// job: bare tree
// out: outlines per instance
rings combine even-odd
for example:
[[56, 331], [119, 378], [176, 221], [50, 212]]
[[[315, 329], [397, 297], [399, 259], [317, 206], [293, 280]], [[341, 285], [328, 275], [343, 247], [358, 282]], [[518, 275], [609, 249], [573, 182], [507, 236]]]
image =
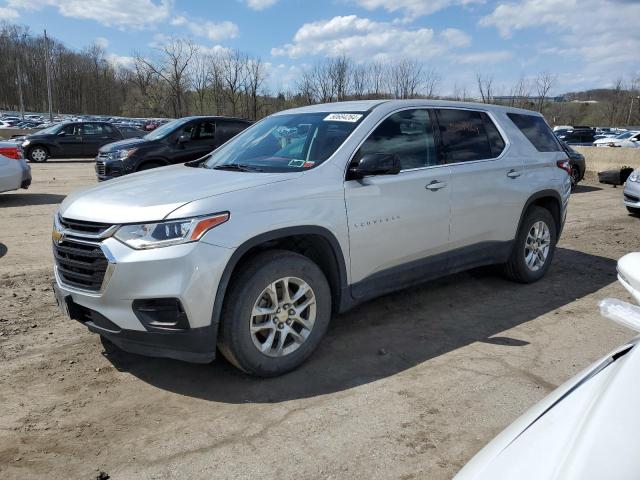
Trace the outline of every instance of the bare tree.
[[369, 66], [364, 64], [360, 64], [353, 67], [351, 73], [352, 78], [351, 83], [351, 88], [353, 97], [359, 99], [364, 98], [367, 92], [369, 84]]
[[509, 105], [517, 107], [526, 107], [529, 102], [529, 98], [531, 97], [531, 92], [533, 87], [531, 83], [528, 79], [523, 76], [521, 76], [513, 85], [510, 91], [510, 96]]
[[189, 76], [191, 87], [195, 93], [196, 105], [198, 111], [201, 115], [205, 113], [205, 106], [208, 94], [211, 89], [211, 75], [210, 64], [211, 62], [210, 55], [206, 54], [198, 54], [194, 56], [192, 63], [191, 61]]
[[406, 99], [415, 97], [417, 95], [421, 85], [422, 67], [418, 62], [411, 60], [400, 60], [390, 66], [387, 76], [387, 82], [391, 95], [395, 98]]
[[538, 111], [542, 113], [542, 110], [549, 92], [552, 88], [555, 83], [556, 77], [548, 72], [543, 72], [538, 75], [536, 82], [536, 88], [538, 96]]
[[249, 59], [246, 64], [245, 87], [246, 96], [250, 104], [248, 110], [250, 110], [250, 118], [254, 120], [258, 119], [258, 93], [267, 77], [264, 65], [259, 57], [253, 59]]
[[438, 72], [434, 69], [428, 69], [424, 71], [422, 76], [423, 94], [426, 98], [435, 98], [437, 94], [437, 91], [441, 78]]
[[243, 91], [243, 86], [245, 82], [246, 66], [248, 59], [247, 55], [238, 50], [234, 50], [223, 55], [221, 59], [221, 78], [225, 95], [231, 106], [231, 115], [237, 115], [238, 107]]
[[493, 76], [489, 75], [485, 75], [478, 73], [476, 75], [476, 80], [479, 92], [483, 103], [493, 103]]
[[346, 99], [349, 88], [351, 69], [351, 61], [344, 55], [330, 60], [328, 64], [328, 72], [332, 82], [333, 82], [332, 91], [334, 92], [337, 102]]
[[170, 100], [172, 107], [173, 114], [176, 118], [182, 116], [184, 112], [184, 95], [190, 82], [188, 68], [192, 59], [197, 52], [197, 47], [189, 40], [171, 38], [165, 44], [158, 48], [159, 54], [159, 59], [155, 62], [140, 56], [140, 60], [144, 63], [161, 79], [165, 82], [170, 94]]

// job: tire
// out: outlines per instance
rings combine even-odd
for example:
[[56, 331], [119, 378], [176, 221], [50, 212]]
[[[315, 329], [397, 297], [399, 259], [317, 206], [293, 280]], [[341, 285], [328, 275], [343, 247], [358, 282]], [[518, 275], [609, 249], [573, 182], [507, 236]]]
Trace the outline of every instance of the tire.
[[630, 214], [636, 215], [640, 215], [640, 208], [638, 208], [626, 206], [626, 208]]
[[[503, 267], [504, 274], [510, 280], [521, 283], [532, 283], [543, 277], [551, 264], [555, 251], [557, 239], [557, 231], [555, 222], [551, 214], [547, 209], [537, 206], [532, 206], [526, 213], [516, 237], [515, 243], [509, 260]], [[548, 240], [540, 242], [547, 245], [546, 249], [538, 247], [538, 241], [530, 242], [531, 238], [535, 237], [536, 225], [541, 226], [540, 221], [545, 226], [548, 234]], [[544, 261], [540, 261], [540, 256], [534, 259], [536, 255], [529, 245], [540, 251], [544, 257]], [[535, 264], [531, 265], [527, 260], [531, 258]], [[541, 232], [541, 238], [546, 236]]]
[[156, 162], [148, 162], [143, 164], [139, 167], [137, 171], [144, 171], [160, 167], [165, 166], [165, 164]]
[[[278, 376], [294, 369], [303, 363], [315, 350], [326, 332], [331, 316], [331, 292], [326, 277], [318, 266], [306, 257], [293, 252], [281, 250], [270, 250], [257, 255], [241, 268], [229, 287], [222, 312], [218, 342], [219, 351], [234, 365], [248, 374], [263, 377]], [[289, 285], [290, 296], [295, 300], [291, 303], [299, 310], [299, 315], [288, 316], [297, 310], [284, 308], [285, 302], [283, 283], [285, 278]], [[312, 290], [296, 300], [295, 296], [303, 283]], [[267, 313], [263, 315], [255, 314], [254, 306]], [[275, 285], [275, 290], [269, 288]], [[275, 297], [269, 294], [274, 292]]]
[[30, 162], [35, 163], [43, 163], [47, 161], [49, 157], [49, 152], [45, 147], [39, 146], [34, 146], [29, 149], [27, 156]]
[[578, 167], [577, 166], [573, 166], [571, 170], [570, 176], [571, 180], [571, 190], [574, 190], [578, 184], [580, 180], [580, 172]]

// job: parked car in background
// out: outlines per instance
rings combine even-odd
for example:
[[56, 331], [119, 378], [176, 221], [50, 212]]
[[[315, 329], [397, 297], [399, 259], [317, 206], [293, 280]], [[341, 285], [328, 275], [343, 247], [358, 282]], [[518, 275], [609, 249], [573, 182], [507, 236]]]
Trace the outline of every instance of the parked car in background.
[[[453, 480], [600, 480], [605, 479], [636, 480], [640, 471], [637, 434], [640, 429], [640, 411], [637, 406], [640, 395], [640, 337], [636, 337], [599, 360], [559, 387], [516, 420], [471, 459]], [[640, 332], [640, 307], [614, 299], [605, 299], [599, 305], [603, 316], [637, 332]], [[640, 301], [640, 253], [630, 253], [618, 261], [618, 279], [633, 296], [636, 301]]]
[[144, 131], [139, 128], [128, 126], [120, 125], [116, 127], [122, 135], [124, 139], [135, 138], [140, 138], [144, 136], [147, 132]]
[[584, 155], [580, 153], [575, 150], [569, 145], [560, 140], [562, 147], [565, 151], [569, 157], [571, 169], [570, 178], [571, 176], [571, 186], [572, 190], [576, 187], [579, 182], [583, 179], [586, 169], [586, 163]]
[[630, 147], [635, 148], [640, 147], [640, 131], [628, 131], [620, 134], [614, 137], [603, 138], [598, 140], [594, 141], [594, 146], [599, 147]]
[[[541, 279], [549, 269], [565, 220], [570, 195], [569, 160], [540, 113], [486, 104], [420, 100], [371, 100], [314, 105], [276, 113], [253, 125], [202, 159], [104, 183], [65, 198], [55, 218], [54, 241], [56, 296], [64, 312], [124, 350], [197, 362], [212, 361], [217, 350], [243, 371], [260, 376], [280, 375], [300, 365], [319, 345], [333, 312], [345, 311], [360, 302], [440, 276], [483, 265], [500, 264], [506, 276], [515, 282], [530, 283]], [[199, 117], [184, 119], [157, 129], [142, 141], [168, 141], [163, 150], [214, 136], [238, 120]], [[144, 142], [128, 140], [112, 152], [125, 151]]]
[[249, 126], [251, 122], [243, 119], [227, 117], [207, 116], [195, 116], [182, 118], [165, 124], [140, 138], [120, 141], [106, 145], [99, 150], [96, 160], [96, 172], [99, 181], [106, 180], [139, 171], [151, 169], [167, 165], [187, 162], [201, 157], [209, 153]]
[[587, 128], [576, 129], [564, 133], [558, 136], [559, 139], [567, 144], [572, 145], [576, 145], [589, 146], [593, 144], [594, 140], [595, 133], [595, 129]]
[[3, 192], [20, 189], [27, 189], [30, 185], [32, 180], [30, 167], [25, 160], [21, 147], [13, 142], [0, 142], [0, 192]]
[[636, 215], [640, 215], [640, 169], [635, 169], [629, 176], [626, 181], [623, 193], [624, 203], [629, 212]]
[[64, 122], [25, 136], [22, 142], [22, 147], [30, 162], [45, 162], [50, 158], [64, 158], [87, 157], [95, 156], [101, 146], [124, 138], [123, 134], [115, 127], [106, 122]]

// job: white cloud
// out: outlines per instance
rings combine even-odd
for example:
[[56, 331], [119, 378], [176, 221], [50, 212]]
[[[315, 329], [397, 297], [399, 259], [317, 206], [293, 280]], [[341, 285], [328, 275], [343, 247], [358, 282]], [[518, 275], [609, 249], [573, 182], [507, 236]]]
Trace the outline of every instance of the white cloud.
[[14, 20], [16, 19], [20, 16], [17, 10], [10, 8], [0, 7], [0, 20]]
[[246, 0], [247, 6], [252, 9], [255, 10], [259, 11], [263, 10], [272, 6], [279, 1], [277, 0]]
[[402, 12], [406, 17], [413, 18], [431, 14], [437, 11], [453, 6], [464, 6], [472, 4], [482, 3], [486, 0], [352, 0], [360, 6], [366, 9], [371, 10], [382, 8], [391, 13]]
[[106, 55], [106, 59], [111, 65], [117, 68], [118, 67], [131, 68], [134, 64], [134, 58], [130, 56], [123, 56], [111, 53]]
[[503, 38], [509, 38], [516, 31], [532, 28], [541, 28], [553, 34], [553, 45], [543, 39], [543, 45], [539, 48], [541, 52], [573, 60], [578, 59], [584, 61], [584, 70], [588, 75], [598, 71], [605, 75], [612, 75], [614, 68], [619, 67], [618, 75], [625, 73], [631, 65], [630, 59], [637, 59], [640, 48], [640, 30], [637, 25], [640, 14], [640, 2], [633, 0], [521, 0], [514, 3], [505, 3], [496, 7], [492, 13], [480, 19], [479, 24], [485, 27], [496, 27]]
[[16, 9], [39, 10], [46, 6], [56, 8], [61, 15], [74, 18], [94, 20], [104, 25], [122, 28], [143, 28], [165, 20], [169, 17], [172, 4], [171, 0], [93, 0], [89, 1], [83, 0], [9, 0], [8, 5]]
[[103, 37], [98, 37], [94, 40], [94, 44], [104, 49], [106, 49], [109, 45], [109, 41], [107, 38]]
[[457, 62], [463, 64], [497, 64], [509, 60], [513, 58], [513, 53], [508, 51], [495, 51], [479, 52], [460, 54], [455, 55], [451, 58]]
[[208, 38], [210, 40], [217, 41], [229, 38], [234, 38], [238, 36], [239, 32], [238, 26], [234, 23], [229, 21], [225, 21], [217, 23], [212, 21], [198, 22], [190, 21], [187, 25], [188, 30], [194, 35]]
[[271, 53], [275, 56], [287, 56], [291, 58], [297, 58], [307, 55], [337, 56], [345, 53], [357, 61], [370, 60], [388, 60], [399, 57], [426, 59], [438, 56], [452, 49], [468, 45], [471, 40], [464, 32], [454, 29], [446, 29], [438, 34], [430, 28], [408, 29], [396, 23], [378, 22], [350, 15], [305, 24], [296, 32], [292, 42], [280, 47], [272, 48]]

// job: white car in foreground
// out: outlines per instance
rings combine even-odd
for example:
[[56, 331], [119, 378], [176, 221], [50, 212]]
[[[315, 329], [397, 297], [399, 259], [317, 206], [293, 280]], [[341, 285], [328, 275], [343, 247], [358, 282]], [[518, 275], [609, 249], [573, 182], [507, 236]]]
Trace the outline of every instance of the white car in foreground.
[[31, 182], [31, 170], [24, 157], [20, 146], [13, 142], [0, 142], [0, 192], [4, 192], [24, 188], [28, 188]]
[[628, 131], [622, 133], [618, 136], [612, 137], [601, 138], [595, 141], [593, 145], [597, 147], [627, 147], [636, 148], [640, 147], [640, 131]]
[[[640, 409], [638, 405], [640, 398], [640, 350], [638, 337], [604, 357], [558, 388], [509, 426], [476, 455], [456, 476], [454, 480], [561, 480], [600, 480], [604, 479], [633, 480], [640, 478]], [[607, 299], [599, 303], [603, 316], [640, 332], [640, 308], [619, 300]], [[640, 303], [640, 253], [630, 253], [618, 261], [618, 279]]]

